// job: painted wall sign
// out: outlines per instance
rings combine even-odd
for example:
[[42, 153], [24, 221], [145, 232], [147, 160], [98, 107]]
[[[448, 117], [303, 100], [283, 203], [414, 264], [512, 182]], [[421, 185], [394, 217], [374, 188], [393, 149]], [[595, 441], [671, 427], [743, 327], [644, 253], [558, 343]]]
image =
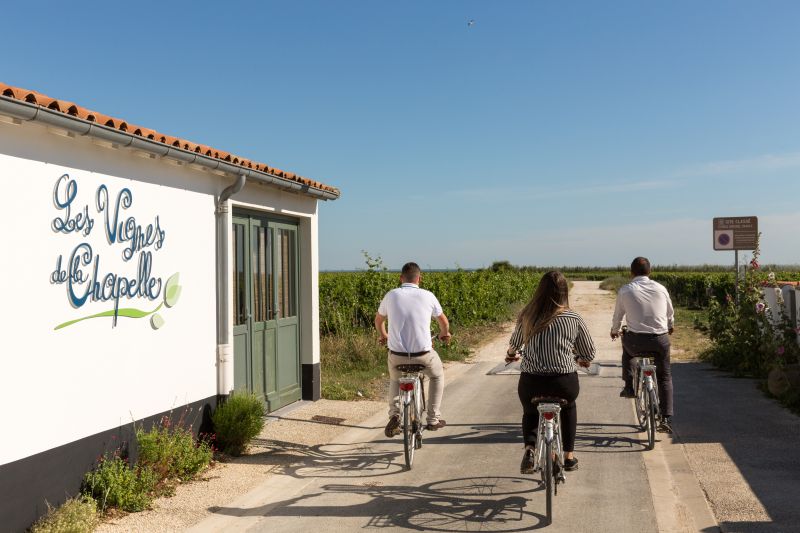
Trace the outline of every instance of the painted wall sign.
[[[163, 306], [174, 307], [181, 294], [178, 272], [166, 279], [154, 273], [154, 257], [165, 244], [167, 234], [162, 226], [160, 216], [156, 215], [153, 220], [141, 221], [135, 217], [133, 192], [125, 186], [114, 193], [103, 183], [93, 192], [91, 203], [84, 198], [79, 202], [79, 182], [68, 174], [62, 174], [55, 182], [51, 200], [57, 212], [50, 225], [53, 232], [65, 235], [78, 234], [82, 240], [68, 252], [57, 255], [54, 269], [50, 276], [51, 285], [64, 285], [68, 303], [77, 311], [92, 302], [108, 302], [112, 307], [99, 312], [84, 314], [58, 324], [53, 328], [58, 330], [88, 319], [110, 317], [112, 326], [116, 326], [119, 317], [139, 319], [149, 317], [151, 328], [158, 329], [166, 323], [159, 312]], [[129, 266], [124, 272], [108, 271], [103, 260], [106, 253], [118, 253], [124, 265]], [[126, 300], [133, 301], [134, 307], [127, 305]]]

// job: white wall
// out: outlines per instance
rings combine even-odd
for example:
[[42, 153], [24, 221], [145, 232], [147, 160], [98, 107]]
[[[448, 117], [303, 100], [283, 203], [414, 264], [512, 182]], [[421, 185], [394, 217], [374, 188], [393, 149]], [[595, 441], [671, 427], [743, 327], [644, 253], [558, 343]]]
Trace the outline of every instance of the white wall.
[[[0, 210], [0, 282], [3, 288], [0, 321], [2, 336], [0, 383], [7, 403], [3, 418], [4, 435], [14, 435], [0, 440], [0, 465], [216, 394], [216, 337], [215, 198], [234, 178], [139, 155], [132, 151], [99, 145], [87, 138], [59, 135], [37, 124], [10, 125], [0, 121], [0, 178], [5, 200]], [[99, 273], [136, 278], [139, 253], [152, 253], [152, 277], [164, 282], [175, 273], [180, 273], [181, 295], [175, 307], [159, 309], [165, 325], [154, 330], [150, 315], [143, 318], [118, 317], [116, 327], [111, 317], [90, 318], [55, 331], [58, 324], [114, 309], [113, 301], [88, 301], [76, 309], [70, 302], [67, 284], [50, 281], [59, 255], [65, 271], [72, 251], [81, 243], [88, 243], [100, 258]], [[313, 198], [250, 182], [233, 200], [235, 205], [296, 218], [299, 222], [303, 267], [301, 271], [302, 363], [319, 362], [317, 287], [317, 203]], [[119, 192], [126, 187], [132, 192], [132, 205], [121, 211], [120, 219], [132, 216], [144, 230], [157, 219], [165, 238], [159, 250], [153, 245], [136, 252], [129, 262], [121, 254], [127, 243], [108, 243], [103, 215], [96, 206], [97, 190], [105, 184], [113, 207]], [[65, 215], [54, 203], [54, 186], [65, 173], [78, 185], [71, 209], [72, 218], [85, 210], [95, 222], [91, 232], [56, 232], [52, 221]], [[119, 307], [151, 311], [163, 301], [163, 292], [154, 300], [138, 296], [120, 299]], [[62, 181], [59, 196], [63, 201], [67, 181]], [[93, 270], [91, 265], [81, 268], [87, 274]], [[87, 285], [77, 284], [81, 295]]]
[[[128, 151], [100, 147], [87, 140], [55, 136], [38, 125], [0, 125], [0, 175], [5, 201], [0, 211], [0, 241], [3, 251], [0, 269], [4, 298], [0, 312], [3, 344], [0, 353], [3, 395], [7, 402], [3, 417], [4, 437], [0, 445], [1, 465], [114, 427], [216, 394], [215, 225], [213, 195], [227, 183], [209, 174], [139, 157]], [[149, 318], [119, 318], [115, 328], [111, 317], [92, 318], [55, 331], [62, 322], [113, 309], [113, 301], [87, 302], [76, 309], [70, 302], [66, 284], [50, 282], [59, 255], [65, 271], [71, 253], [80, 243], [89, 243], [100, 259], [98, 272], [136, 278], [138, 253], [128, 262], [121, 256], [126, 243], [108, 244], [103, 214], [96, 207], [96, 191], [105, 183], [112, 203], [125, 186], [132, 192], [132, 206], [120, 211], [146, 229], [157, 218], [165, 236], [160, 250], [151, 245], [144, 250], [152, 253], [152, 276], [165, 282], [173, 273], [180, 273], [181, 296], [174, 307], [159, 310], [165, 325], [154, 330]], [[77, 193], [72, 205], [72, 218], [86, 207], [95, 224], [89, 234], [54, 232], [52, 222], [65, 214], [54, 205], [54, 185], [64, 173], [77, 182]], [[163, 292], [154, 300], [138, 297], [120, 299], [120, 307], [151, 311], [163, 301]], [[82, 267], [85, 274], [92, 272], [92, 265]]]

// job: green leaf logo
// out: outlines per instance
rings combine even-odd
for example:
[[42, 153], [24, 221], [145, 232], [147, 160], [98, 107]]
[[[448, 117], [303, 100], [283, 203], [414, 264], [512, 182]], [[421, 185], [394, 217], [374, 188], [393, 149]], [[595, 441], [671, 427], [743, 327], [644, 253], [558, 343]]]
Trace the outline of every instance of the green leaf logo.
[[149, 311], [133, 308], [122, 308], [115, 310], [114, 309], [72, 320], [57, 325], [54, 329], [58, 330], [89, 319], [104, 317], [111, 317], [144, 318], [150, 316], [150, 323], [152, 328], [156, 330], [164, 326], [165, 320], [158, 312], [165, 305], [169, 308], [174, 307], [177, 303], [181, 294], [182, 288], [179, 282], [180, 276], [177, 272], [169, 278], [164, 286], [164, 301], [159, 304], [155, 309]]
[[167, 280], [165, 288], [165, 305], [170, 308], [176, 305], [181, 293], [182, 288], [179, 283], [179, 273], [175, 273]]
[[151, 316], [150, 323], [151, 321], [151, 327], [156, 330], [160, 328], [164, 325], [165, 322], [163, 318], [160, 314], [156, 313]]

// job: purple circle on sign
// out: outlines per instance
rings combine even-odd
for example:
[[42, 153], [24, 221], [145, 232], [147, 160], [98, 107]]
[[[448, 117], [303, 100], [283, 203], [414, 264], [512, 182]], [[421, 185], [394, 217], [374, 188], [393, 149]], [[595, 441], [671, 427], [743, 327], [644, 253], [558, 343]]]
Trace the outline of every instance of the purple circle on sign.
[[718, 239], [717, 239], [720, 245], [725, 246], [729, 244], [730, 242], [730, 235], [726, 233], [723, 233], [719, 234]]

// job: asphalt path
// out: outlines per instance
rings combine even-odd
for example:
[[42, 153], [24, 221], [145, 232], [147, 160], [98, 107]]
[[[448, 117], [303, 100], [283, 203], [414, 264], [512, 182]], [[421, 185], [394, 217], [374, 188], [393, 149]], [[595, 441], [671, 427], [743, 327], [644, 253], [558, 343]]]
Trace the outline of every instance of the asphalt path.
[[[411, 471], [405, 469], [401, 436], [389, 440], [382, 434], [386, 417], [382, 413], [343, 434], [333, 443], [321, 447], [252, 492], [226, 506], [214, 509], [215, 516], [195, 526], [192, 531], [216, 531], [291, 532], [383, 530], [390, 531], [527, 531], [544, 528], [554, 532], [585, 532], [718, 531], [703, 498], [679, 448], [670, 448], [670, 439], [661, 436], [654, 452], [644, 452], [644, 435], [635, 428], [632, 402], [617, 397], [621, 386], [618, 347], [607, 340], [607, 309], [614, 299], [584, 309], [590, 321], [590, 327], [600, 350], [591, 374], [580, 373], [576, 454], [580, 461], [578, 470], [568, 474], [555, 499], [553, 524], [544, 524], [545, 494], [536, 477], [519, 474], [522, 447], [520, 423], [522, 411], [516, 393], [518, 375], [497, 372], [508, 337], [506, 331], [482, 349], [472, 364], [449, 367], [442, 412], [448, 427], [436, 432], [426, 432]], [[572, 305], [580, 310], [581, 298], [576, 294]]]

